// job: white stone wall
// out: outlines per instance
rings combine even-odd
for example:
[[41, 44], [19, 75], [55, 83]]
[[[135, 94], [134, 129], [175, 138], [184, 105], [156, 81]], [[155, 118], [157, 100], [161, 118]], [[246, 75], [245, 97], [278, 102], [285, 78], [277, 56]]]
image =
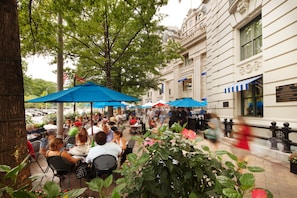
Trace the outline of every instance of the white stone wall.
[[[260, 1], [254, 0], [245, 1], [247, 0], [235, 1], [237, 5], [231, 14], [230, 11], [229, 0], [215, 1], [206, 1], [207, 17], [206, 23], [207, 63], [207, 96], [209, 104], [208, 108], [216, 112], [222, 117], [234, 117], [240, 113], [240, 93], [224, 93], [224, 88], [234, 83], [234, 82], [262, 74], [263, 75], [264, 105], [264, 116], [260, 118], [250, 117], [248, 119], [251, 124], [268, 123], [273, 120], [278, 122], [281, 127], [283, 122], [288, 121], [293, 128], [297, 129], [297, 102], [276, 102], [276, 86], [297, 83], [297, 6], [297, 1], [286, 1], [264, 0]], [[263, 48], [261, 53], [246, 60], [240, 62], [239, 30], [254, 18], [262, 13], [262, 26]], [[229, 101], [229, 108], [222, 108], [222, 101]]]

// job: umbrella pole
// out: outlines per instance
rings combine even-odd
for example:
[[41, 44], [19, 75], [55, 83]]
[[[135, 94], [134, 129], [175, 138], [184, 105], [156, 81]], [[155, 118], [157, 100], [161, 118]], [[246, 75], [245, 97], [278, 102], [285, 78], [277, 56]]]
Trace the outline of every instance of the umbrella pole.
[[93, 115], [92, 117], [93, 113], [92, 109], [93, 103], [94, 102], [90, 102], [91, 108], [91, 114], [90, 112], [91, 116], [90, 114], [91, 124], [91, 128], [92, 136], [93, 138]]

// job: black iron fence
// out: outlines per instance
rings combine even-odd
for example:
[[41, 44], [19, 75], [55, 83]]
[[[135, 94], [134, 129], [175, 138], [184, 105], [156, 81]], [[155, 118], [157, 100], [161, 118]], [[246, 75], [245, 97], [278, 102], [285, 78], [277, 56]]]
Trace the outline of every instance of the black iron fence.
[[[278, 145], [278, 143], [280, 143], [284, 146], [282, 151], [286, 153], [291, 153], [291, 146], [297, 146], [297, 142], [293, 142], [290, 138], [290, 134], [293, 133], [297, 133], [297, 130], [292, 129], [290, 126], [288, 122], [283, 123], [283, 127], [278, 127], [276, 122], [274, 120], [269, 127], [263, 126], [250, 126], [254, 128], [259, 128], [266, 129], [270, 131], [271, 131], [271, 137], [265, 137], [254, 135], [252, 137], [265, 140], [269, 140], [271, 144], [271, 149], [274, 150], [279, 150]], [[232, 138], [234, 133], [233, 128], [234, 124], [232, 119], [226, 120], [228, 119], [224, 119], [224, 136]]]

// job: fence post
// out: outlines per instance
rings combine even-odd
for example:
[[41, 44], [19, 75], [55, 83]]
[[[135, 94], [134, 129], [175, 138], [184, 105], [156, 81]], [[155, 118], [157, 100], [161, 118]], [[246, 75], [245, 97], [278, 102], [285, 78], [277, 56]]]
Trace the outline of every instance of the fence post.
[[284, 148], [283, 152], [287, 153], [291, 153], [290, 144], [291, 144], [291, 140], [289, 140], [289, 134], [291, 131], [290, 132], [291, 127], [290, 129], [289, 124], [290, 123], [286, 122], [282, 125], [285, 126], [281, 128], [282, 131], [284, 135], [283, 142]]
[[278, 130], [278, 126], [277, 128], [276, 123], [274, 120], [272, 123], [271, 121], [271, 125], [269, 129], [272, 133], [272, 137], [270, 139], [271, 145], [271, 149], [274, 150], [278, 150], [277, 145], [276, 131]]
[[[224, 136], [227, 137], [233, 138], [232, 137], [232, 133], [233, 119], [230, 119], [229, 123], [225, 117], [223, 124], [224, 124]], [[229, 132], [229, 136], [228, 134]]]

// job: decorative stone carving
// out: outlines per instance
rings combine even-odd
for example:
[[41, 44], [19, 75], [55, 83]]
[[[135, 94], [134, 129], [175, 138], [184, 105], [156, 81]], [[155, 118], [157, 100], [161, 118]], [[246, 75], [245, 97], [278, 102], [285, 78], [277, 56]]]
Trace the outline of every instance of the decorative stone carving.
[[248, 8], [249, 4], [249, 0], [242, 0], [238, 2], [237, 5], [237, 10], [236, 8], [237, 12], [239, 12], [241, 14], [243, 14]]
[[239, 66], [239, 74], [243, 75], [248, 74], [252, 72], [254, 72], [260, 69], [261, 67], [261, 62], [259, 61], [253, 61], [255, 62], [250, 62], [243, 65]]

